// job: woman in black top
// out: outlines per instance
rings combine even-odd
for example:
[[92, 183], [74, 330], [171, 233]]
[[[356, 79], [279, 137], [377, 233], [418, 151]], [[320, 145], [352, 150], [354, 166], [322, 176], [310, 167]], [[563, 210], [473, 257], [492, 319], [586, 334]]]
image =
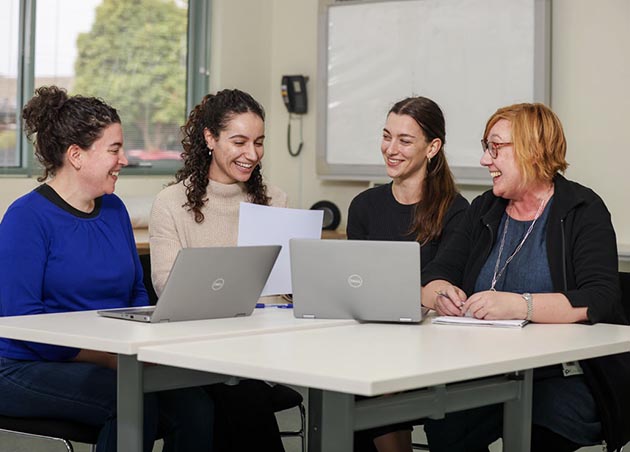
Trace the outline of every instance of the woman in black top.
[[[448, 240], [468, 206], [468, 202], [458, 193], [444, 153], [445, 133], [445, 120], [440, 107], [430, 99], [422, 97], [412, 97], [397, 102], [389, 111], [383, 131], [381, 151], [391, 183], [366, 190], [355, 197], [350, 206], [348, 215], [347, 234], [349, 239], [364, 240], [418, 241], [421, 245], [421, 268], [425, 267], [436, 255], [444, 242]], [[412, 424], [398, 424], [360, 432], [356, 436], [356, 451], [411, 451], [411, 434]]]
[[468, 202], [458, 193], [444, 153], [445, 137], [445, 120], [440, 107], [430, 99], [422, 97], [411, 97], [397, 102], [389, 111], [383, 133], [381, 149], [388, 176], [392, 179], [391, 183], [369, 189], [356, 196], [351, 203], [348, 214], [347, 235], [349, 239], [364, 240], [375, 240], [418, 241], [421, 245], [422, 269], [434, 258], [441, 244], [447, 240], [468, 206]]

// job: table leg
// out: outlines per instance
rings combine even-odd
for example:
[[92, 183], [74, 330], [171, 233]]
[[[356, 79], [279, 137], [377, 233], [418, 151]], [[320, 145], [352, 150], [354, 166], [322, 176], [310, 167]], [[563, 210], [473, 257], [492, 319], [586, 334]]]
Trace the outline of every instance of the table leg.
[[144, 403], [143, 380], [143, 364], [137, 360], [137, 355], [118, 355], [117, 412], [118, 419], [117, 422], [118, 430], [117, 449], [120, 451], [131, 452], [135, 451], [140, 452], [143, 450], [143, 411]]
[[309, 412], [308, 417], [309, 431], [308, 436], [308, 451], [313, 452], [347, 452], [353, 450], [354, 420], [354, 395], [329, 391], [325, 391], [314, 389], [309, 389], [308, 408]]
[[532, 415], [532, 398], [533, 370], [528, 370], [521, 372], [522, 379], [520, 386], [520, 395], [515, 399], [504, 403], [503, 430], [503, 450], [521, 452], [526, 452], [530, 450]]

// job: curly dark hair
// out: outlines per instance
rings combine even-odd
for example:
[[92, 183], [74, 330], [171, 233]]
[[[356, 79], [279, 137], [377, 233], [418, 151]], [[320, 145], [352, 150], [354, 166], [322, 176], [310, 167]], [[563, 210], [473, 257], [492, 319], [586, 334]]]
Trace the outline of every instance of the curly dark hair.
[[39, 87], [33, 96], [25, 106], [22, 112], [22, 116], [24, 123], [23, 127], [27, 137], [35, 145], [35, 156], [42, 165], [44, 169], [43, 175], [37, 179], [40, 183], [50, 176], [54, 176], [57, 170], [63, 166], [64, 156], [68, 148], [74, 144], [83, 149], [89, 149], [95, 141], [102, 137], [105, 128], [115, 123], [122, 123], [116, 110], [100, 99], [94, 97], [68, 96], [66, 90], [55, 86]]
[[[185, 125], [181, 127], [183, 152], [182, 157], [184, 166], [176, 172], [174, 184], [183, 181], [186, 190], [187, 202], [182, 206], [194, 213], [195, 221], [200, 224], [205, 220], [201, 209], [208, 200], [205, 196], [208, 183], [208, 175], [212, 157], [209, 153], [204, 135], [204, 129], [208, 129], [214, 137], [218, 137], [221, 132], [226, 129], [229, 122], [234, 116], [249, 112], [259, 116], [264, 122], [265, 116], [264, 109], [251, 95], [237, 89], [230, 90], [226, 89], [213, 94], [206, 95], [200, 103], [193, 108]], [[245, 184], [250, 202], [267, 206], [270, 202], [261, 172], [260, 163], [253, 171], [249, 179]]]

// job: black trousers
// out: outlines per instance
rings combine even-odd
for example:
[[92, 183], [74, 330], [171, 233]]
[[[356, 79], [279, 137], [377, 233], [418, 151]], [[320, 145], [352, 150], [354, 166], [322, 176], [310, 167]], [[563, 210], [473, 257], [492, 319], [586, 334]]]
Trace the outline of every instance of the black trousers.
[[210, 394], [215, 404], [214, 443], [214, 451], [221, 452], [249, 452], [253, 451], [270, 452], [284, 452], [284, 450], [271, 400], [271, 388], [267, 383], [256, 380], [242, 380], [236, 385], [217, 384], [205, 387], [206, 391]]
[[[424, 426], [431, 452], [488, 452], [488, 445], [500, 438], [502, 433], [502, 420], [503, 412], [502, 405], [494, 405], [448, 414], [444, 419], [438, 420], [426, 419]], [[531, 442], [531, 452], [569, 452], [577, 450], [582, 446], [540, 425], [532, 425]]]
[[[488, 452], [488, 445], [500, 438], [502, 425], [502, 410], [500, 406], [483, 407], [458, 413], [451, 413], [443, 420], [419, 420], [412, 423], [418, 425], [426, 422], [426, 431], [431, 451]], [[531, 438], [531, 452], [571, 452], [584, 447], [544, 427], [533, 424]], [[393, 431], [409, 429], [409, 424], [397, 424], [393, 426], [389, 426], [356, 432], [354, 438], [354, 452], [377, 452], [374, 442], [374, 438]]]

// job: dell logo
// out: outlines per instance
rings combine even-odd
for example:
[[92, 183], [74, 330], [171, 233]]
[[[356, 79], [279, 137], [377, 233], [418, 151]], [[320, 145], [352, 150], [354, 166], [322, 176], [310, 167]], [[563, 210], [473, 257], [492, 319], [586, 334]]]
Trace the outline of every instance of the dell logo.
[[362, 286], [363, 282], [363, 280], [361, 276], [356, 274], [353, 274], [348, 277], [347, 281], [350, 286], [354, 288], [358, 288]]
[[223, 278], [217, 278], [212, 284], [212, 290], [215, 291], [221, 290], [223, 287], [225, 282]]

